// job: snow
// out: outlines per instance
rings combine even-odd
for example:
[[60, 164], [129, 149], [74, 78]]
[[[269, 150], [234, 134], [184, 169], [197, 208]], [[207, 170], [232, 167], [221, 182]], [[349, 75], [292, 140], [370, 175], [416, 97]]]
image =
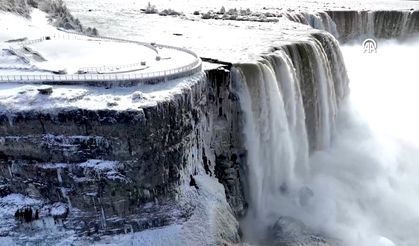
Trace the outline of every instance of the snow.
[[[168, 43], [175, 46], [184, 47], [194, 51], [202, 57], [209, 57], [234, 63], [254, 61], [270, 47], [275, 46], [284, 41], [303, 40], [310, 31], [309, 27], [280, 18], [278, 23], [243, 22], [237, 21], [211, 20], [203, 20], [198, 16], [193, 15], [194, 10], [205, 12], [209, 10], [218, 11], [223, 5], [227, 11], [231, 8], [244, 9], [248, 8], [252, 11], [275, 13], [283, 13], [289, 10], [293, 12], [305, 11], [310, 12], [333, 9], [402, 9], [419, 8], [419, 3], [411, 1], [364, 1], [358, 0], [334, 1], [316, 0], [281, 1], [263, 0], [259, 1], [249, 0], [226, 1], [182, 0], [175, 1], [159, 0], [154, 0], [150, 2], [159, 9], [170, 8], [184, 13], [185, 17], [167, 17], [156, 15], [147, 15], [139, 12], [140, 8], [145, 8], [147, 1], [117, 0], [86, 0], [82, 2], [75, 0], [65, 0], [73, 14], [79, 18], [84, 24], [97, 27], [103, 35], [122, 36], [127, 38], [160, 43]], [[172, 35], [179, 32], [182, 36]]]
[[120, 235], [110, 237], [110, 236], [105, 237], [99, 242], [92, 244], [98, 246], [106, 246], [104, 245], [113, 246], [127, 246], [136, 245], [147, 246], [168, 245], [179, 246], [183, 245], [181, 236], [182, 226], [180, 225], [174, 224], [169, 226], [140, 232]]
[[44, 62], [34, 62], [33, 64], [42, 69], [55, 70], [61, 70], [65, 69], [69, 74], [76, 73], [81, 67], [94, 67], [115, 66], [119, 65], [139, 63], [142, 61], [154, 61], [157, 53], [151, 49], [144, 46], [134, 44], [126, 43], [109, 42], [95, 39], [85, 40], [72, 40], [70, 36], [68, 39], [53, 39], [28, 46], [38, 52], [48, 61]]
[[62, 203], [54, 203], [51, 208], [50, 214], [53, 216], [62, 216], [66, 213], [68, 212], [68, 206], [66, 204]]
[[37, 89], [42, 87], [42, 85], [31, 85], [8, 83], [0, 83], [0, 111], [5, 112], [27, 110], [60, 110], [64, 108], [78, 108], [96, 110], [104, 109], [123, 110], [139, 110], [143, 107], [156, 105], [158, 102], [171, 99], [174, 95], [183, 93], [186, 90], [190, 90], [191, 86], [204, 79], [203, 74], [199, 74], [186, 79], [179, 79], [153, 85], [149, 84], [140, 84], [136, 86], [128, 87], [117, 87], [109, 89], [101, 87], [83, 86], [71, 85], [73, 86], [53, 85], [53, 91], [51, 95], [40, 95]]
[[94, 244], [95, 246], [114, 245], [138, 245], [147, 246], [170, 245], [183, 245], [187, 246], [204, 245], [215, 245], [222, 240], [220, 235], [228, 235], [237, 230], [238, 224], [233, 215], [225, 198], [224, 187], [213, 178], [205, 175], [198, 175], [194, 177], [200, 190], [197, 190], [193, 187], [189, 187], [189, 198], [197, 205], [191, 218], [183, 224], [173, 224], [169, 226], [132, 233], [127, 234], [103, 237], [100, 241]]
[[[16, 222], [14, 216], [15, 212], [20, 209], [26, 206], [38, 206], [42, 205], [42, 201], [35, 199], [19, 194], [12, 193], [4, 197], [0, 198], [0, 235], [4, 235], [8, 233], [14, 227]], [[9, 242], [9, 239], [5, 239], [0, 237], [0, 245], [8, 245], [4, 243]]]
[[48, 169], [60, 169], [60, 168], [62, 169], [68, 167], [69, 164], [63, 163], [46, 163], [44, 164], [37, 164], [37, 166], [41, 167], [39, 168]]
[[183, 231], [185, 241], [190, 245], [212, 245], [221, 244], [218, 242], [223, 240], [222, 236], [235, 234], [238, 227], [238, 223], [233, 215], [229, 205], [228, 204], [225, 197], [225, 193], [223, 185], [213, 178], [205, 175], [200, 175], [196, 176], [193, 176], [199, 188], [198, 193], [199, 194], [196, 198], [197, 206], [193, 213], [192, 217], [184, 224]]
[[[13, 193], [1, 198], [0, 199], [0, 206], [11, 206], [13, 205], [21, 207], [32, 205], [40, 205], [42, 202], [38, 200], [18, 194]], [[12, 212], [13, 212], [13, 215], [15, 211], [9, 211]]]
[[[200, 56], [209, 57], [232, 62], [254, 61], [271, 47], [286, 43], [297, 42], [307, 39], [307, 33], [312, 32], [310, 27], [280, 19], [278, 23], [267, 23], [209, 20], [203, 20], [190, 14], [195, 10], [205, 11], [218, 9], [223, 5], [227, 8], [249, 8], [262, 11], [279, 12], [291, 7], [300, 11], [312, 11], [337, 8], [347, 4], [351, 8], [361, 8], [359, 2], [338, 2], [330, 3], [323, 1], [291, 1], [281, 2], [280, 8], [277, 1], [262, 0], [256, 2], [252, 0], [224, 1], [182, 0], [176, 1], [154, 0], [153, 3], [159, 8], [163, 7], [185, 12], [186, 17], [165, 17], [149, 14], [146, 19], [138, 10], [146, 5], [144, 1], [120, 0], [66, 0], [74, 14], [81, 19], [84, 25], [97, 27], [102, 34], [117, 37], [161, 43], [185, 47], [197, 52]], [[48, 110], [55, 111], [74, 108], [90, 109], [139, 110], [143, 107], [156, 105], [159, 101], [170, 100], [175, 95], [190, 90], [191, 86], [204, 79], [204, 75], [200, 74], [187, 79], [180, 79], [154, 85], [141, 85], [124, 88], [102, 88], [79, 85], [70, 86], [54, 85], [52, 95], [40, 95], [37, 90], [41, 85], [0, 83], [0, 111], [7, 112], [26, 110]], [[187, 222], [135, 233], [104, 237], [94, 245], [213, 245], [220, 235], [228, 235], [235, 231], [238, 225], [231, 212], [225, 197], [224, 187], [213, 178], [206, 176], [194, 176], [199, 189], [186, 186], [187, 196], [196, 206], [193, 215]], [[152, 57], [156, 54], [143, 47], [134, 47], [130, 44], [124, 44], [87, 40], [62, 40], [51, 40], [52, 48], [45, 42], [29, 45], [48, 59], [44, 66], [36, 63], [39, 67], [53, 69], [66, 68], [70, 73], [83, 66], [130, 64], [147, 58], [148, 71], [170, 68], [171, 64], [184, 64], [190, 61], [191, 56], [171, 50], [158, 50], [162, 60], [157, 67]], [[44, 13], [35, 10], [32, 16], [32, 21], [6, 13], [0, 13], [0, 23], [10, 23], [10, 25], [0, 25], [0, 41], [18, 38], [22, 38], [22, 33], [30, 39], [35, 39], [41, 36], [53, 35], [61, 32], [48, 25]], [[10, 206], [40, 203], [39, 201], [15, 194], [0, 198], [0, 214], [11, 212]], [[110, 177], [119, 178], [118, 173], [113, 171], [118, 162], [97, 160], [90, 160], [79, 165], [101, 171], [108, 171]], [[12, 58], [0, 56], [0, 65], [7, 64], [29, 67]], [[0, 72], [10, 74], [21, 74], [22, 70], [5, 69]], [[44, 164], [45, 168], [63, 168], [66, 164]], [[14, 241], [9, 238], [1, 238], [0, 244], [5, 245]], [[373, 8], [393, 6], [377, 1]], [[74, 236], [65, 239], [62, 244], [74, 244]], [[53, 211], [57, 214], [63, 211], [63, 207], [57, 206]], [[399, 3], [395, 4], [401, 8], [411, 8]], [[46, 73], [39, 71], [28, 71], [32, 73]], [[172, 34], [181, 32], [182, 36]]]
[[[152, 49], [144, 46], [131, 43], [122, 43], [61, 32], [48, 24], [46, 14], [38, 10], [34, 9], [31, 20], [8, 13], [0, 12], [0, 22], [11, 25], [0, 25], [0, 41], [22, 38], [36, 39], [46, 36], [50, 36], [52, 40], [45, 40], [38, 42], [27, 44], [30, 49], [40, 54], [46, 61], [37, 60], [29, 53], [18, 47], [13, 47], [30, 60], [30, 64], [25, 64], [15, 56], [2, 52], [0, 56], [0, 75], [33, 75], [50, 74], [49, 70], [65, 70], [69, 73], [73, 73], [84, 67], [102, 67], [123, 66], [140, 62], [147, 61], [145, 66], [134, 66], [134, 69], [143, 69], [137, 72], [152, 72], [180, 67], [194, 61], [195, 57], [191, 54], [172, 49], [162, 48], [157, 49], [161, 61], [156, 61], [156, 52]], [[163, 100], [170, 100], [175, 95], [183, 92], [203, 79], [203, 75], [201, 74], [185, 79], [178, 79], [155, 85], [142, 85], [126, 88], [117, 88], [109, 89], [79, 85], [71, 86], [53, 86], [53, 93], [49, 95], [42, 95], [37, 92], [41, 85], [5, 83], [0, 83], [0, 111], [7, 112], [25, 110], [58, 110], [66, 108], [129, 110], [139, 110], [143, 107], [152, 106]], [[0, 48], [8, 48], [16, 43], [0, 43]], [[132, 69], [132, 67], [122, 69]]]
[[[115, 161], [99, 160], [94, 159], [90, 159], [85, 162], [77, 164], [78, 168], [79, 167], [84, 168], [88, 168], [93, 169], [97, 171], [108, 171], [109, 175], [116, 175], [119, 173], [110, 170], [115, 170], [119, 162]], [[67, 168], [70, 166], [75, 166], [76, 164], [58, 163], [44, 163], [40, 164], [36, 164], [41, 168], [46, 169], [62, 169]]]
[[26, 37], [30, 39], [39, 38], [39, 35], [51, 35], [58, 32], [56, 28], [48, 24], [47, 15], [43, 12], [37, 9], [34, 9], [31, 16], [32, 16], [30, 21], [25, 18], [11, 13], [0, 11], [0, 23], [6, 23], [1, 25], [0, 26], [0, 43], [8, 40], [22, 38]]
[[98, 171], [112, 170], [116, 168], [116, 166], [118, 163], [117, 161], [113, 161], [95, 160], [89, 160], [85, 162], [80, 164], [79, 163], [79, 167], [86, 168], [92, 168]]
[[[133, 71], [133, 73], [146, 72], [150, 72], [173, 69], [185, 65], [192, 63], [196, 58], [192, 55], [182, 51], [166, 48], [153, 49], [147, 46], [134, 43], [124, 43], [96, 38], [90, 38], [69, 34], [52, 35], [50, 40], [45, 40], [41, 42], [32, 44], [26, 46], [42, 55], [47, 60], [41, 62], [31, 61], [31, 64], [41, 69], [54, 70], [66, 70], [67, 73], [73, 74], [80, 70], [85, 70], [82, 68], [89, 68], [104, 73], [110, 73], [115, 72], [120, 73]], [[156, 60], [157, 55], [161, 57], [161, 60]]]
[[[10, 13], [0, 12], [0, 22], [9, 24], [0, 26], [0, 45], [0, 49], [6, 49], [11, 50], [21, 58], [3, 51], [0, 57], [0, 75], [30, 75], [51, 74], [60, 71], [69, 74], [75, 74], [79, 72], [96, 73], [131, 73], [140, 74], [177, 69], [192, 63], [197, 59], [194, 55], [180, 50], [167, 47], [153, 47], [149, 44], [128, 42], [114, 39], [96, 38], [60, 31], [49, 25], [46, 14], [34, 8], [31, 20]], [[24, 42], [3, 42], [16, 39], [27, 38]], [[26, 60], [27, 65], [20, 60]]]

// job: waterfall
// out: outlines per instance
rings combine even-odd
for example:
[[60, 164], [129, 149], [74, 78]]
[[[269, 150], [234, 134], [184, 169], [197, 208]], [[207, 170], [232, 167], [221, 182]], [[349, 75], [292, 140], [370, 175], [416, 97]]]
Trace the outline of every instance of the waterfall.
[[358, 10], [345, 10], [333, 11], [309, 13], [293, 13], [284, 15], [290, 20], [308, 25], [316, 29], [324, 30], [330, 33], [343, 43], [369, 38], [382, 39], [392, 39], [394, 38], [403, 40], [410, 38], [419, 32], [419, 10], [378, 10], [374, 11]]
[[[339, 49], [336, 41], [331, 35], [321, 34], [321, 41], [314, 37], [306, 42], [277, 48], [272, 54], [264, 57], [256, 63], [238, 64], [233, 71], [233, 78], [236, 82], [242, 109], [244, 113], [244, 125], [245, 145], [248, 152], [247, 161], [247, 173], [249, 209], [245, 222], [245, 231], [250, 232], [255, 240], [259, 240], [264, 231], [276, 221], [281, 215], [285, 215], [296, 206], [304, 206], [313, 194], [305, 182], [310, 172], [308, 164], [308, 157], [311, 150], [327, 148], [330, 144], [334, 133], [336, 112], [341, 98], [346, 95], [347, 81], [346, 70], [331, 65], [332, 62], [342, 62], [339, 50], [326, 51], [325, 49]], [[327, 47], [323, 47], [322, 41], [327, 43]], [[308, 109], [313, 111], [307, 114]], [[256, 229], [251, 225], [257, 225]]]
[[325, 12], [319, 12], [317, 13], [304, 13], [304, 18], [307, 22], [303, 24], [307, 24], [316, 29], [322, 30], [326, 30], [334, 36], [339, 38], [339, 34], [335, 23], [329, 15]]

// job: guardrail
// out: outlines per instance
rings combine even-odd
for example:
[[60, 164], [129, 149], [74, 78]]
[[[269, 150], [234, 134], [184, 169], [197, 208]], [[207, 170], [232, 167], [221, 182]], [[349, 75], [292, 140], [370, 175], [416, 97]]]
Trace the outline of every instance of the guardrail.
[[66, 84], [69, 82], [81, 83], [84, 82], [114, 82], [121, 81], [137, 83], [139, 82], [154, 83], [167, 80], [191, 75], [201, 71], [202, 69], [201, 63], [197, 62], [193, 68], [189, 65], [179, 68], [168, 70], [152, 72], [143, 73], [121, 74], [83, 74], [61, 75], [0, 75], [0, 81], [3, 82], [32, 83], [43, 83], [54, 82]]
[[80, 73], [81, 72], [94, 73], [109, 73], [109, 71], [118, 71], [124, 69], [130, 69], [137, 68], [137, 70], [143, 69], [147, 68], [144, 62], [140, 62], [136, 63], [123, 65], [110, 66], [94, 67], [85, 67], [79, 68]]
[[[190, 54], [195, 57], [195, 60], [191, 63], [181, 67], [159, 71], [151, 72], [146, 72], [126, 74], [121, 73], [117, 74], [87, 74], [43, 75], [0, 75], [0, 82], [29, 83], [41, 83], [72, 84], [76, 83], [99, 84], [107, 84], [117, 82], [123, 82], [123, 84], [150, 83], [155, 83], [192, 75], [198, 72], [202, 71], [202, 62], [197, 54], [187, 49], [173, 46], [158, 44], [153, 44], [142, 42], [102, 36], [95, 37], [71, 32], [66, 33], [74, 35], [75, 40], [77, 36], [83, 36], [84, 38], [94, 38], [121, 42], [134, 43], [146, 46], [153, 49], [158, 53], [158, 47], [178, 50]], [[19, 42], [20, 45], [28, 45], [46, 40], [46, 36], [35, 40], [30, 40]]]

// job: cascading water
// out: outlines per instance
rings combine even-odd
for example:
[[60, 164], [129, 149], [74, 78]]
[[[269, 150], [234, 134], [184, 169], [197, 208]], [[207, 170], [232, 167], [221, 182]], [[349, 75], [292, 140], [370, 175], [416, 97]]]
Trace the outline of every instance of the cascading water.
[[[253, 232], [255, 234], [249, 237], [260, 240], [259, 236], [267, 226], [273, 223], [276, 218], [271, 216], [277, 213], [278, 208], [277, 199], [283, 194], [288, 193], [290, 189], [295, 187], [298, 176], [302, 174], [298, 172], [296, 162], [298, 154], [298, 148], [295, 148], [294, 143], [297, 144], [291, 130], [293, 123], [288, 121], [285, 103], [274, 71], [267, 60], [263, 62], [255, 64], [242, 64], [239, 71], [244, 87], [240, 89], [242, 106], [245, 112], [246, 123], [245, 127], [246, 137], [246, 144], [248, 151], [248, 173], [250, 204], [248, 223], [255, 223], [259, 225], [260, 230], [254, 227], [247, 229], [247, 233]], [[306, 172], [304, 169], [305, 162], [298, 166], [298, 171]], [[294, 115], [290, 113], [291, 119], [298, 114], [294, 110]], [[303, 105], [294, 101], [294, 105]], [[301, 120], [299, 116], [294, 122]], [[296, 85], [294, 84], [292, 89], [295, 90]], [[298, 97], [294, 97], [293, 100], [298, 100]]]
[[[306, 183], [310, 172], [308, 164], [309, 149], [309, 142], [313, 143], [314, 149], [321, 149], [329, 146], [333, 135], [338, 101], [342, 88], [346, 88], [347, 82], [346, 74], [335, 77], [331, 74], [343, 72], [331, 66], [331, 62], [343, 62], [339, 55], [332, 57], [339, 60], [328, 61], [328, 55], [318, 40], [314, 38], [304, 43], [279, 49], [256, 64], [239, 64], [233, 78], [242, 82], [238, 82], [241, 105], [245, 115], [245, 140], [248, 151], [248, 181], [250, 205], [248, 214], [243, 225], [248, 237], [252, 240], [262, 240], [268, 227], [272, 226], [279, 217], [296, 213], [299, 207], [305, 207], [313, 193]], [[305, 104], [312, 104], [315, 112], [311, 112], [309, 122], [314, 122], [315, 133], [308, 137], [306, 130], [306, 123]], [[301, 67], [297, 68], [293, 65], [292, 58], [298, 64], [303, 61], [314, 71], [309, 73]], [[326, 42], [337, 43], [334, 38], [324, 33]], [[331, 44], [327, 47], [339, 47]], [[335, 91], [339, 92], [338, 98]], [[333, 54], [341, 54], [337, 51]]]
[[367, 38], [388, 39], [394, 38], [401, 39], [406, 39], [410, 38], [419, 32], [419, 10], [393, 10], [389, 11], [381, 10], [370, 11], [364, 10], [339, 10], [335, 11], [331, 11], [308, 13], [287, 13], [286, 17], [290, 20], [309, 25], [314, 28], [321, 30], [326, 30], [338, 39], [343, 43], [356, 41]]
[[[412, 79], [415, 75], [413, 62], [395, 64], [392, 59], [401, 61], [418, 51], [418, 41], [410, 41], [410, 49], [403, 49], [393, 43], [380, 43], [379, 54], [364, 54], [361, 47], [345, 48], [352, 69], [353, 95], [348, 97], [348, 80], [339, 46], [331, 36], [322, 32], [307, 42], [281, 47], [257, 63], [237, 65], [233, 78], [237, 83], [245, 122], [244, 133], [248, 152], [247, 161], [248, 168], [247, 173], [249, 210], [242, 223], [245, 238], [251, 242], [278, 245], [341, 245], [416, 246], [419, 241], [415, 228], [419, 223], [419, 212], [417, 208], [419, 184], [417, 180], [418, 175], [419, 145], [416, 127], [419, 121], [414, 115], [417, 87]], [[270, 236], [279, 236], [280, 240], [268, 241]]]

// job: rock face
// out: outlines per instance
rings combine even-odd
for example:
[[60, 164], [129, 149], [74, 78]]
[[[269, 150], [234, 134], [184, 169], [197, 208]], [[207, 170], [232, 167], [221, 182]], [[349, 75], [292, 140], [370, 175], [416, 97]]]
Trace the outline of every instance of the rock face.
[[[197, 204], [192, 198], [200, 187], [190, 186], [195, 175], [205, 175], [216, 181], [217, 176], [233, 194], [239, 194], [241, 190], [230, 183], [238, 177], [231, 171], [239, 168], [239, 157], [243, 152], [232, 139], [231, 134], [238, 121], [230, 115], [238, 108], [233, 106], [235, 102], [234, 96], [228, 93], [228, 70], [221, 69], [207, 72], [209, 76], [201, 75], [199, 81], [182, 93], [174, 95], [172, 99], [160, 102], [154, 106], [122, 111], [112, 110], [91, 110], [72, 108], [52, 110], [21, 111], [0, 115], [0, 181], [4, 188], [5, 194], [18, 193], [42, 201], [43, 206], [59, 203], [66, 204], [69, 210], [63, 222], [67, 228], [76, 230], [80, 236], [122, 233], [128, 228], [134, 231], [176, 223], [182, 223], [188, 220], [194, 212]], [[223, 240], [240, 240], [236, 229]], [[232, 204], [242, 204], [239, 195], [230, 198]], [[234, 213], [241, 213], [243, 206], [237, 205]], [[227, 204], [226, 213], [233, 213]], [[41, 213], [40, 218], [48, 214]]]
[[243, 186], [246, 182], [244, 178], [244, 170], [246, 167], [246, 153], [243, 143], [243, 115], [239, 102], [239, 98], [234, 89], [233, 81], [230, 70], [222, 69], [213, 70], [208, 72], [208, 78], [211, 84], [210, 88], [214, 88], [209, 98], [212, 105], [214, 105], [211, 114], [215, 116], [212, 123], [214, 131], [213, 135], [215, 138], [213, 141], [214, 145], [215, 163], [215, 175], [225, 187], [227, 199], [233, 210], [236, 216], [240, 217], [244, 214], [247, 204], [245, 199]]

